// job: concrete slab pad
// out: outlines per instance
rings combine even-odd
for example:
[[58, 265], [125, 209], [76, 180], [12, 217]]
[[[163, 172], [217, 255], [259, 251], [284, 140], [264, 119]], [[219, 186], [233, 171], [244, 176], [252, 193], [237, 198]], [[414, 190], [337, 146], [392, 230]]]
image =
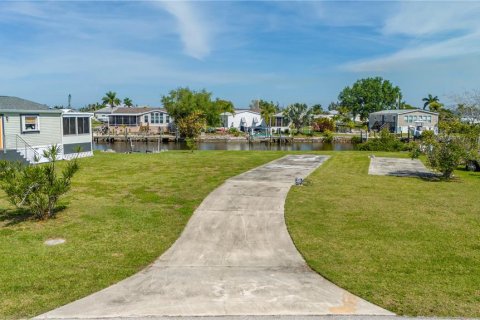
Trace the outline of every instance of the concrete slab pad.
[[369, 169], [368, 173], [371, 175], [398, 176], [403, 177], [422, 177], [424, 178], [435, 177], [436, 175], [425, 167], [425, 166], [420, 160], [416, 159], [397, 158], [375, 157], [371, 157]]
[[290, 155], [230, 179], [207, 197], [193, 215], [181, 236], [174, 245], [147, 269], [106, 289], [38, 317], [39, 319], [60, 318], [116, 318], [180, 316], [273, 315], [309, 315], [342, 314], [390, 315], [392, 313], [352, 295], [321, 277], [310, 269], [296, 249], [288, 233], [284, 219], [284, 203], [288, 190], [297, 177], [304, 178], [324, 162], [329, 157], [310, 155]]

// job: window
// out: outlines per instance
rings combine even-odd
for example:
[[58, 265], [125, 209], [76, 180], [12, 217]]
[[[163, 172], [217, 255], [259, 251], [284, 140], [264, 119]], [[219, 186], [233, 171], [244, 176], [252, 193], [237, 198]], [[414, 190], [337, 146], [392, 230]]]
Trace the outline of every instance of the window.
[[427, 120], [430, 124], [431, 122], [431, 116], [427, 116]]
[[165, 116], [166, 120], [167, 125], [169, 122], [170, 124], [170, 118], [168, 114], [165, 114], [166, 118]]
[[156, 124], [160, 123], [160, 114], [156, 112], [151, 114], [151, 122], [152, 124]]
[[144, 123], [148, 123], [148, 115], [146, 115], [148, 114], [144, 115]]
[[165, 114], [161, 113], [160, 114], [160, 123], [163, 124], [164, 122], [164, 116], [163, 115]]
[[90, 125], [89, 127], [90, 122], [88, 117], [78, 117], [77, 120], [77, 134], [86, 134], [90, 133]]
[[63, 135], [75, 135], [76, 133], [76, 124], [75, 117], [64, 117], [63, 120]]
[[39, 115], [23, 115], [21, 116], [22, 122], [22, 132], [36, 132], [40, 131], [39, 122]]
[[63, 120], [63, 135], [89, 134], [90, 132], [90, 118], [88, 117], [64, 117]]
[[408, 122], [411, 123], [413, 122], [413, 116], [409, 115], [411, 116], [408, 116]]
[[408, 123], [408, 116], [404, 116], [404, 122]]

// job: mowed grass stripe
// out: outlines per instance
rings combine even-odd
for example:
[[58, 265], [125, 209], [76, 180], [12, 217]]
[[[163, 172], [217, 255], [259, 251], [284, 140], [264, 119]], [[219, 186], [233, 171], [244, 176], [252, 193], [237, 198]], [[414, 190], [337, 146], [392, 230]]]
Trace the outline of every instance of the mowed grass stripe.
[[[177, 239], [194, 210], [209, 193], [228, 178], [282, 156], [282, 152], [254, 152], [201, 151], [195, 152], [167, 152], [159, 154], [118, 154], [98, 153], [92, 158], [80, 159], [81, 170], [74, 179], [71, 191], [61, 202], [68, 207], [55, 219], [47, 221], [17, 221], [13, 214], [14, 210], [7, 202], [3, 193], [0, 197], [1, 212], [0, 217], [0, 317], [14, 319], [34, 316], [82, 297], [106, 287], [131, 275], [145, 267], [166, 250]], [[42, 243], [48, 238], [64, 238], [68, 241], [60, 246], [47, 247]]]
[[[311, 175], [306, 186], [294, 187], [289, 193], [286, 204], [286, 216], [288, 228], [296, 245], [312, 268], [338, 285], [370, 301], [399, 314], [480, 317], [480, 200], [480, 174], [457, 171], [458, 180], [450, 182], [434, 182], [413, 178], [368, 176], [369, 153], [353, 152], [334, 153], [332, 158]], [[391, 156], [406, 157], [406, 154], [380, 154], [376, 156]]]

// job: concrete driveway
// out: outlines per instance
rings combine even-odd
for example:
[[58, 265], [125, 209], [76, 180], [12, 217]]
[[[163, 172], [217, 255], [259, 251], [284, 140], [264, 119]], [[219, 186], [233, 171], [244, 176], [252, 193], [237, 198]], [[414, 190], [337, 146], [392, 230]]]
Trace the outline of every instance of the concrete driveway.
[[427, 169], [423, 163], [418, 159], [397, 158], [375, 157], [370, 157], [369, 173], [371, 175], [397, 176], [402, 177], [410, 177], [433, 178], [437, 175]]
[[287, 231], [284, 219], [284, 204], [286, 196], [296, 177], [306, 177], [326, 160], [328, 156], [302, 155], [290, 155], [254, 169], [230, 179], [210, 194], [197, 209], [180, 237], [171, 248], [149, 267], [137, 274], [101, 291], [40, 316], [38, 318], [97, 318], [122, 317], [195, 316], [255, 315], [314, 315], [337, 314], [389, 315], [392, 313], [356, 297], [326, 280], [311, 270], [296, 249]]

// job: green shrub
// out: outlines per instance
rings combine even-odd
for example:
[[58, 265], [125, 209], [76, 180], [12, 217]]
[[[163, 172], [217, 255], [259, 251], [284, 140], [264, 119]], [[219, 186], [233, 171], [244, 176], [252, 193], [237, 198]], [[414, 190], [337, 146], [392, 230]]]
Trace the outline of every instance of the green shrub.
[[240, 135], [240, 131], [236, 128], [232, 127], [228, 129], [228, 133], [234, 135], [236, 137], [238, 137]]
[[328, 143], [332, 143], [333, 141], [334, 136], [332, 132], [328, 130], [325, 130], [323, 134], [324, 137], [323, 142]]
[[386, 129], [385, 129], [380, 132], [379, 138], [373, 138], [364, 143], [357, 144], [357, 149], [364, 151], [387, 151], [391, 152], [396, 151], [402, 151], [407, 150], [406, 144], [402, 142], [398, 139]]
[[58, 146], [53, 146], [43, 152], [43, 156], [51, 161], [45, 164], [31, 165], [24, 165], [18, 162], [0, 161], [0, 187], [5, 193], [12, 204], [19, 208], [26, 209], [38, 219], [47, 219], [55, 216], [55, 211], [59, 198], [70, 189], [71, 180], [79, 168], [76, 158], [68, 162], [59, 177], [56, 168], [56, 161], [60, 151]]
[[319, 119], [315, 119], [313, 123], [313, 130], [319, 132], [325, 132], [326, 130], [331, 131], [335, 131], [335, 122], [333, 119], [327, 118], [317, 118]]
[[363, 141], [364, 140], [360, 137], [358, 136], [354, 136], [351, 138], [351, 142], [353, 145], [357, 145], [362, 143]]
[[426, 156], [428, 165], [433, 169], [441, 173], [444, 179], [451, 179], [454, 171], [466, 156], [468, 152], [465, 146], [462, 142], [462, 139], [449, 136], [439, 137], [432, 136], [423, 140], [421, 145], [417, 145], [416, 149], [411, 151], [412, 158], [416, 158], [423, 152]]

